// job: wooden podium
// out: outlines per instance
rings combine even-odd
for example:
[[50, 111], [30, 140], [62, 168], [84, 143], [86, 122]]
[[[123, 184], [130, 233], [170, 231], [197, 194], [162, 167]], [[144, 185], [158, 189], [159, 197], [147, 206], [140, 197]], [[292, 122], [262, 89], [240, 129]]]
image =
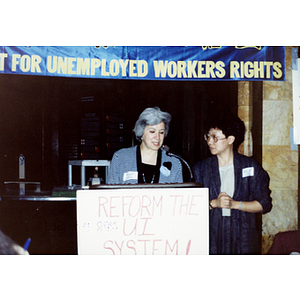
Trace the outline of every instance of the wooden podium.
[[77, 190], [77, 230], [78, 254], [131, 255], [207, 255], [209, 250], [208, 243], [208, 214], [209, 210], [208, 203], [208, 188], [202, 188], [198, 183], [184, 183], [182, 184], [103, 185], [93, 186], [90, 190]]

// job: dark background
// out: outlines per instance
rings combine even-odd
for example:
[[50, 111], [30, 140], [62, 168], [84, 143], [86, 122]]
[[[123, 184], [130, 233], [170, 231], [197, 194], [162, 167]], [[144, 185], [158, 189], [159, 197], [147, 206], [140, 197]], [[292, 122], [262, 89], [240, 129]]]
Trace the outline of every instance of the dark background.
[[[0, 124], [0, 179], [2, 198], [0, 202], [0, 229], [22, 246], [29, 236], [32, 240], [29, 250], [31, 254], [77, 254], [76, 201], [47, 201], [13, 200], [6, 196], [7, 192], [3, 181], [17, 181], [19, 177], [19, 154], [25, 155], [25, 171], [26, 181], [34, 181], [41, 182], [42, 193], [51, 193], [52, 189], [68, 186], [68, 160], [81, 159], [82, 147], [81, 143], [83, 122], [81, 118], [87, 114], [95, 114], [97, 120], [94, 133], [97, 135], [99, 150], [93, 154], [95, 159], [106, 159], [110, 160], [115, 149], [107, 149], [107, 116], [118, 117], [123, 123], [122, 135], [123, 141], [115, 144], [117, 148], [129, 147], [136, 143], [132, 130], [139, 115], [145, 108], [157, 106], [171, 114], [172, 118], [169, 134], [165, 141], [173, 153], [179, 154], [192, 166], [198, 161], [205, 158], [209, 155], [206, 144], [203, 140], [203, 121], [209, 112], [219, 109], [237, 111], [238, 83], [233, 81], [228, 82], [212, 81], [208, 82], [190, 81], [105, 80], [101, 79], [84, 79], [20, 75], [8, 75], [0, 74], [0, 109], [1, 113]], [[73, 172], [73, 183], [81, 184], [79, 169]], [[187, 168], [183, 167], [185, 181], [189, 181]], [[93, 167], [87, 170], [87, 177], [92, 176]]]
[[[165, 141], [172, 151], [182, 156], [191, 165], [208, 155], [206, 145], [203, 141], [203, 133], [202, 124], [205, 117], [210, 111], [222, 108], [237, 112], [237, 82], [167, 81], [122, 80], [84, 79], [20, 75], [8, 75], [0, 74], [0, 81], [0, 140], [1, 144], [0, 151], [1, 182], [19, 179], [18, 159], [20, 154], [25, 154], [25, 173], [27, 181], [39, 181], [42, 185], [42, 190], [50, 190], [55, 186], [63, 186], [68, 184], [67, 162], [71, 159], [80, 159], [80, 130], [82, 114], [87, 111], [96, 112], [100, 120], [100, 148], [97, 159], [111, 159], [112, 152], [106, 151], [106, 116], [115, 114], [124, 119], [123, 140], [119, 147], [129, 147], [136, 142], [132, 132], [135, 122], [142, 111], [148, 107], [158, 106], [164, 111], [168, 111], [172, 116], [170, 131]], [[88, 103], [82, 103], [81, 97], [93, 97], [93, 101]]]

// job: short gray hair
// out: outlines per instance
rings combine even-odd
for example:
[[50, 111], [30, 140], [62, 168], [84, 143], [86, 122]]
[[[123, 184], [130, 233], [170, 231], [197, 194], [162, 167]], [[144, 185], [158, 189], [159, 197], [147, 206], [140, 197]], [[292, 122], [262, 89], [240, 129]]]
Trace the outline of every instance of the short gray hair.
[[146, 108], [140, 115], [138, 119], [135, 124], [133, 131], [136, 135], [136, 139], [140, 142], [145, 129], [146, 125], [156, 125], [162, 122], [165, 124], [165, 137], [167, 136], [169, 129], [171, 119], [171, 115], [170, 114], [166, 112], [162, 112], [159, 107], [155, 107], [153, 108]]

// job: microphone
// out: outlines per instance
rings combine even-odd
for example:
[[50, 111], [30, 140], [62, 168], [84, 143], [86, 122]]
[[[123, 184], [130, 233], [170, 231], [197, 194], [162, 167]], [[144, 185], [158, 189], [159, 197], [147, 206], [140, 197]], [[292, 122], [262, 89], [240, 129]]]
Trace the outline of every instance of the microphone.
[[190, 167], [186, 161], [180, 156], [176, 154], [170, 152], [170, 147], [169, 147], [166, 145], [162, 145], [162, 149], [166, 151], [167, 155], [171, 157], [175, 157], [177, 158], [184, 163], [187, 167], [189, 171], [190, 177], [190, 182], [192, 182], [194, 178], [193, 175], [192, 171]]

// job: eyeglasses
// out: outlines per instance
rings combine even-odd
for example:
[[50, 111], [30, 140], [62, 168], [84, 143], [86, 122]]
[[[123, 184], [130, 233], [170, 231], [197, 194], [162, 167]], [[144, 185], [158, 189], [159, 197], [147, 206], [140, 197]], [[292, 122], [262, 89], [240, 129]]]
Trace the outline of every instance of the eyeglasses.
[[206, 140], [207, 142], [212, 138], [215, 143], [216, 143], [220, 140], [222, 140], [226, 139], [226, 137], [224, 138], [220, 138], [215, 135], [205, 134], [204, 135], [205, 142]]

